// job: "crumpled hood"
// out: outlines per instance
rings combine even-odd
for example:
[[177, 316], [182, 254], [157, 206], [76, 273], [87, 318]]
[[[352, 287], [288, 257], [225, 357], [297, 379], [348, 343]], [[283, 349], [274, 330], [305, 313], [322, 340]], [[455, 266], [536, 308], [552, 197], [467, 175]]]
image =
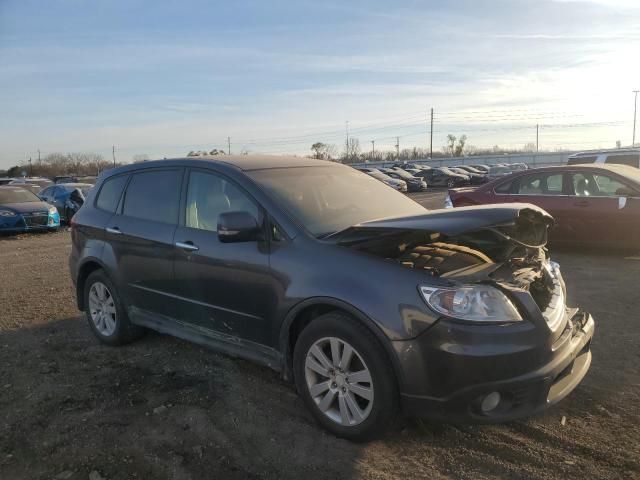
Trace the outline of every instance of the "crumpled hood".
[[45, 202], [23, 202], [19, 203], [0, 204], [0, 210], [9, 210], [14, 212], [18, 214], [30, 213], [35, 212], [48, 212], [50, 205]]
[[391, 230], [402, 231], [423, 231], [443, 234], [449, 236], [454, 236], [484, 230], [493, 230], [504, 236], [527, 245], [540, 246], [546, 244], [548, 228], [553, 224], [553, 218], [544, 210], [532, 204], [512, 203], [465, 207], [450, 209], [434, 210], [422, 215], [378, 220], [358, 224], [336, 233], [326, 239], [336, 243], [349, 243], [378, 233], [382, 234]]

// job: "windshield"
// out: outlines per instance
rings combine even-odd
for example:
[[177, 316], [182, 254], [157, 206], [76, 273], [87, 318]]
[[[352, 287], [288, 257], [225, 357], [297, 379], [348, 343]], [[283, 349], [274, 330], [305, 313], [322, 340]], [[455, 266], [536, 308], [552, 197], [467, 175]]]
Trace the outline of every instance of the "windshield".
[[363, 222], [384, 218], [426, 214], [426, 209], [402, 194], [386, 186], [374, 178], [347, 167], [335, 165], [324, 167], [279, 168], [252, 171], [247, 174], [275, 197], [287, 211], [300, 221], [307, 230], [316, 237], [322, 237]]
[[0, 204], [20, 203], [33, 202], [39, 202], [41, 201], [36, 195], [29, 191], [22, 188], [2, 188], [0, 191]]

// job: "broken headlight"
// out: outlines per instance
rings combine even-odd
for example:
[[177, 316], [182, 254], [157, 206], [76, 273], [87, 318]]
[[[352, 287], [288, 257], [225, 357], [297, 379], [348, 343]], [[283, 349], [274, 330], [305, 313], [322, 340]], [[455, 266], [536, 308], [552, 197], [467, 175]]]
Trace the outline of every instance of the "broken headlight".
[[420, 292], [428, 305], [437, 312], [456, 319], [482, 323], [508, 323], [521, 321], [522, 318], [515, 306], [508, 297], [496, 288], [486, 285], [469, 285], [456, 288], [436, 288], [428, 286], [420, 286]]

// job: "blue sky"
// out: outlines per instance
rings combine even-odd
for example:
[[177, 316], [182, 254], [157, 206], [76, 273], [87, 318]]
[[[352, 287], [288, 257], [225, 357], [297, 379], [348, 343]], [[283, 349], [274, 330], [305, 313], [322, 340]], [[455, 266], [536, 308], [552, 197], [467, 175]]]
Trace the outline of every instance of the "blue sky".
[[633, 99], [631, 90], [640, 88], [640, 3], [634, 0], [592, 1], [376, 1], [260, 1], [40, 0], [0, 0], [0, 167], [6, 167], [42, 153], [88, 151], [110, 155], [112, 144], [123, 162], [142, 152], [154, 157], [182, 155], [192, 149], [224, 147], [230, 135], [233, 151], [306, 154], [315, 140], [342, 145], [346, 121], [365, 149], [376, 139], [376, 148], [390, 148], [398, 135], [402, 146], [427, 146], [427, 109], [436, 109], [435, 147], [441, 148], [447, 133], [468, 134], [469, 143], [480, 147], [495, 145], [520, 146], [535, 139], [535, 124], [540, 122], [542, 148], [593, 148], [631, 142]]

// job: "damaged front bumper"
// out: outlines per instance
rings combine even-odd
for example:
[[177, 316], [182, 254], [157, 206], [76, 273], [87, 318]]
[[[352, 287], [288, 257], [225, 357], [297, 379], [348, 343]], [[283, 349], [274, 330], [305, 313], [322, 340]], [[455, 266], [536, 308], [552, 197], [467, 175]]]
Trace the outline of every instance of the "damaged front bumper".
[[[543, 350], [534, 345], [535, 333], [524, 331], [507, 336], [500, 346], [494, 344], [501, 333], [490, 334], [483, 343], [472, 330], [443, 323], [410, 342], [396, 342], [396, 350], [405, 366], [423, 364], [404, 381], [407, 392], [401, 394], [403, 409], [407, 415], [453, 422], [476, 423], [497, 423], [535, 414], [562, 400], [581, 382], [590, 367], [591, 359], [590, 343], [594, 332], [594, 321], [589, 313], [573, 310], [566, 310], [571, 317], [559, 338]], [[419, 381], [421, 375], [426, 392], [411, 392], [407, 385]]]

